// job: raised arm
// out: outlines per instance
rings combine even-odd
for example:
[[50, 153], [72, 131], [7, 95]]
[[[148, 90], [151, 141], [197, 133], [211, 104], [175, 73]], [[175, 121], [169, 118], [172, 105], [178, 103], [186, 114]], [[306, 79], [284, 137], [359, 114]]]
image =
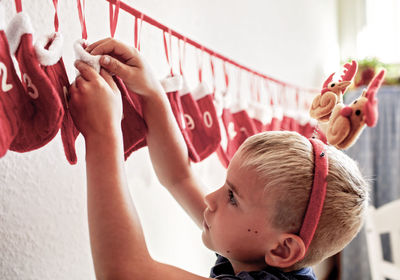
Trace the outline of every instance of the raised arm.
[[86, 49], [94, 55], [104, 55], [100, 61], [101, 65], [110, 72], [118, 75], [124, 82], [128, 89], [141, 95], [143, 100], [143, 114], [148, 127], [147, 142], [153, 166], [161, 184], [165, 186], [174, 197], [192, 218], [199, 227], [202, 227], [203, 217], [203, 212], [205, 208], [203, 188], [195, 177], [190, 166], [187, 148], [174, 117], [166, 95], [160, 83], [155, 77], [150, 68], [138, 52], [133, 48], [127, 46], [115, 40], [109, 38], [96, 42]]
[[122, 107], [120, 94], [111, 76], [102, 70], [100, 77], [91, 67], [79, 61], [76, 65], [81, 74], [70, 88], [71, 97], [70, 104], [71, 112], [75, 123], [85, 138], [86, 151], [87, 192], [89, 229], [92, 254], [97, 279], [104, 279], [123, 280], [128, 279], [139, 280], [152, 280], [157, 279], [174, 280], [178, 279], [193, 280], [206, 279], [175, 267], [157, 262], [151, 258], [147, 249], [141, 225], [127, 186], [124, 164], [123, 140], [121, 130]]

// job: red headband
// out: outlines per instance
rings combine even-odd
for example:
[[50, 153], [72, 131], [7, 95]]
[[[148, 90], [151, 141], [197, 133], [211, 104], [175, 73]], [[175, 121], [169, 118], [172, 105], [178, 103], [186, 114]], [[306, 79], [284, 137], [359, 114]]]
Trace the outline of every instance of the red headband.
[[309, 139], [313, 147], [314, 157], [314, 176], [312, 188], [311, 193], [306, 211], [301, 229], [299, 235], [303, 239], [305, 246], [306, 252], [312, 240], [316, 230], [322, 211], [325, 198], [326, 192], [328, 169], [328, 158], [326, 152], [324, 151], [325, 147], [324, 143], [317, 139], [313, 138]]

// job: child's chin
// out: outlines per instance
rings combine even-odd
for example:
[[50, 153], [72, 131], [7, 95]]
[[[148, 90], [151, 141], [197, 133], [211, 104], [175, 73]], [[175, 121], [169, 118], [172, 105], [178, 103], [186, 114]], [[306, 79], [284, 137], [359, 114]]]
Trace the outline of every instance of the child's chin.
[[205, 246], [206, 247], [211, 250], [214, 250], [212, 245], [209, 239], [209, 237], [207, 233], [207, 232], [203, 231], [202, 234], [202, 239], [203, 243]]

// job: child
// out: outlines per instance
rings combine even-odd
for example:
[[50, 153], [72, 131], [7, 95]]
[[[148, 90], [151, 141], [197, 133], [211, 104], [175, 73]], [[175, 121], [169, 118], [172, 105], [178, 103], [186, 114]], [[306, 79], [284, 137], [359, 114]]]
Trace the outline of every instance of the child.
[[[75, 65], [81, 74], [71, 87], [70, 107], [75, 123], [85, 138], [86, 150], [88, 209], [90, 238], [95, 271], [98, 279], [185, 279], [206, 279], [175, 267], [152, 260], [147, 249], [141, 226], [127, 187], [124, 165], [123, 145], [121, 128], [122, 106], [120, 94], [109, 73], [118, 75], [130, 90], [140, 94], [143, 99], [143, 114], [148, 127], [147, 143], [154, 168], [161, 183], [167, 188], [203, 231], [202, 237], [204, 245], [217, 253], [217, 264], [212, 268], [210, 277], [220, 279], [316, 279], [310, 266], [340, 251], [359, 231], [368, 198], [367, 186], [354, 162], [341, 152], [332, 147], [326, 147], [317, 140], [309, 140], [294, 132], [266, 132], [251, 137], [241, 146], [229, 165], [226, 182], [221, 188], [206, 196], [202, 192], [202, 188], [192, 172], [185, 143], [178, 128], [163, 89], [143, 59], [137, 51], [113, 39], [104, 39], [89, 46], [86, 50], [94, 55], [103, 55], [100, 61], [102, 68], [100, 75], [83, 62], [77, 61]], [[315, 207], [324, 198], [322, 213]], [[311, 226], [318, 226], [314, 234]]]

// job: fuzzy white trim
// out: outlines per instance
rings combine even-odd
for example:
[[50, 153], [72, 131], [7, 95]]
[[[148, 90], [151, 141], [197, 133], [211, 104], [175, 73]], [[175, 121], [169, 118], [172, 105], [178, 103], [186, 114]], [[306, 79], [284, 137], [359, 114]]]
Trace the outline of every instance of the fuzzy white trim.
[[287, 109], [286, 111], [285, 109], [284, 115], [291, 118], [296, 118], [296, 111], [295, 111], [292, 109]]
[[231, 113], [235, 113], [243, 110], [247, 110], [248, 108], [248, 103], [243, 100], [238, 99], [229, 106]]
[[85, 50], [84, 47], [88, 45], [87, 41], [82, 39], [78, 39], [80, 40], [75, 41], [74, 45], [75, 59], [77, 60], [81, 60], [86, 63], [93, 67], [97, 73], [100, 73], [100, 61], [101, 55], [92, 55]]
[[[37, 57], [41, 65], [46, 66], [54, 65], [60, 60], [62, 53], [63, 42], [63, 38], [62, 33], [56, 32], [46, 36], [43, 36], [37, 40], [34, 46]], [[47, 50], [45, 47], [51, 40], [51, 44]]]
[[4, 30], [5, 26], [5, 19], [4, 21], [5, 17], [4, 6], [2, 2], [0, 0], [0, 30]]
[[33, 37], [33, 27], [30, 18], [27, 13], [21, 12], [17, 14], [13, 18], [8, 25], [6, 30], [6, 34], [8, 41], [10, 49], [11, 54], [15, 54], [16, 51], [20, 43], [20, 42], [22, 35], [27, 34], [32, 34]]
[[304, 126], [305, 125], [309, 122], [310, 122], [310, 118], [311, 119], [308, 113], [309, 112], [304, 111], [300, 111], [302, 112], [299, 112], [298, 118], [299, 124]]
[[186, 79], [182, 76], [182, 86], [180, 90], [179, 91], [179, 95], [182, 96], [183, 96], [190, 93], [191, 91], [188, 84]]
[[268, 123], [271, 121], [272, 117], [272, 113], [270, 108], [257, 103], [250, 103], [249, 110], [250, 108], [249, 112], [251, 112], [251, 116], [256, 119], [262, 122], [263, 123]]
[[277, 119], [280, 120], [284, 119], [283, 118], [283, 112], [282, 107], [278, 106], [276, 106], [276, 105], [272, 107], [272, 116]]
[[214, 102], [217, 115], [218, 117], [222, 116], [222, 114], [224, 107], [224, 99], [222, 95], [222, 93], [218, 94], [215, 94]]
[[212, 93], [208, 85], [204, 82], [203, 82], [199, 84], [198, 85], [193, 91], [192, 94], [194, 99], [197, 100], [198, 100]]
[[162, 86], [165, 91], [166, 92], [173, 92], [178, 91], [182, 89], [183, 83], [182, 76], [178, 76], [169, 76], [160, 81]]

